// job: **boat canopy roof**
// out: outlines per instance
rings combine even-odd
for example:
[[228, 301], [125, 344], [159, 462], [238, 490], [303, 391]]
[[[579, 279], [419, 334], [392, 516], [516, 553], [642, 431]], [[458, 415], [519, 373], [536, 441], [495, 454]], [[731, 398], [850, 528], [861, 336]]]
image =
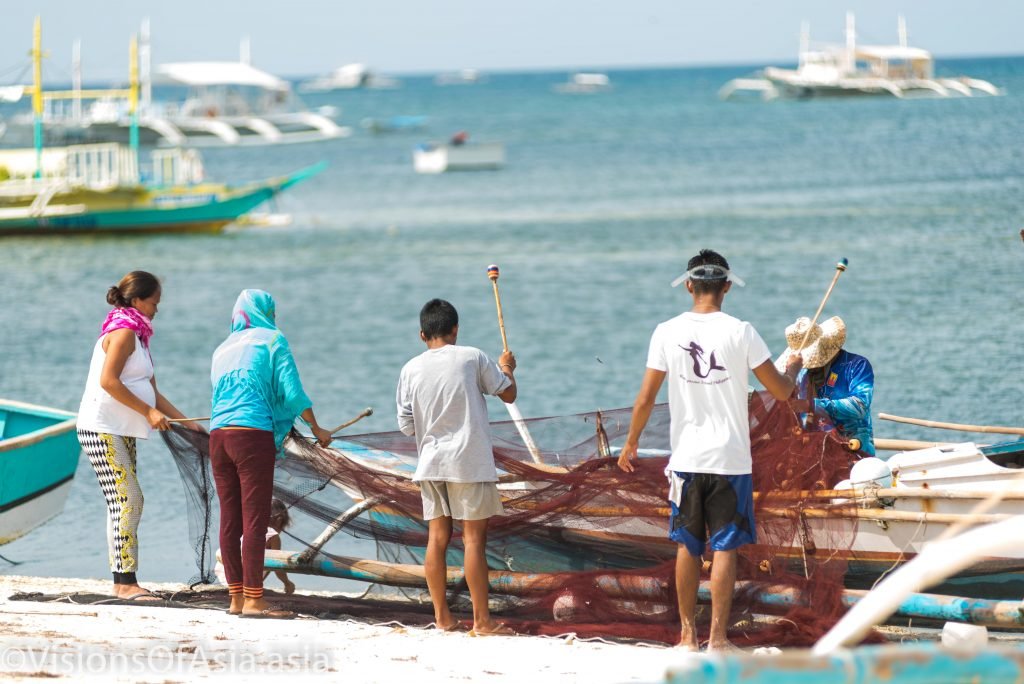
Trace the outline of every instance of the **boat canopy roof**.
[[930, 52], [921, 48], [907, 47], [896, 45], [880, 46], [856, 45], [856, 53], [858, 58], [867, 59], [873, 59], [891, 61], [897, 61], [901, 60], [908, 61], [931, 60], [932, 56]]
[[225, 85], [248, 86], [277, 91], [286, 91], [290, 89], [288, 82], [243, 62], [184, 62], [159, 65], [156, 72], [163, 78], [189, 86], [204, 86]]

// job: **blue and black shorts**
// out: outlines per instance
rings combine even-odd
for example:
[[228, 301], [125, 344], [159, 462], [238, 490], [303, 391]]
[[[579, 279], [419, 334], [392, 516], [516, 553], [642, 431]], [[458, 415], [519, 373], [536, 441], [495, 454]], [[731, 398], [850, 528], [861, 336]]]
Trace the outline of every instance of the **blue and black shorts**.
[[682, 485], [682, 492], [679, 505], [671, 501], [671, 513], [669, 525], [669, 539], [685, 546], [691, 555], [696, 557], [702, 555], [707, 542], [711, 551], [727, 551], [756, 542], [756, 537], [753, 504], [752, 475], [739, 475], [675, 472]]

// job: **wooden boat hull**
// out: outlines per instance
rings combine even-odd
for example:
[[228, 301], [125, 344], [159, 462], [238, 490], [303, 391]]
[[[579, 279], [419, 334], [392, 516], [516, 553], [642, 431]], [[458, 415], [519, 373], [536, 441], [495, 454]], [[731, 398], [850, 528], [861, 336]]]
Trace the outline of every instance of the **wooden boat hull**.
[[[299, 171], [293, 174], [243, 186], [233, 187], [215, 184], [160, 188], [119, 188], [110, 192], [74, 191], [55, 196], [52, 204], [75, 207], [77, 211], [46, 216], [8, 215], [0, 210], [0, 235], [43, 235], [112, 233], [217, 232], [266, 201], [295, 184], [320, 172], [326, 165], [320, 164]], [[29, 201], [13, 199], [2, 205], [9, 210], [28, 207]]]
[[65, 503], [78, 462], [80, 450], [75, 429], [76, 417], [74, 413], [6, 400], [0, 400], [0, 546], [26, 534], [61, 512]]

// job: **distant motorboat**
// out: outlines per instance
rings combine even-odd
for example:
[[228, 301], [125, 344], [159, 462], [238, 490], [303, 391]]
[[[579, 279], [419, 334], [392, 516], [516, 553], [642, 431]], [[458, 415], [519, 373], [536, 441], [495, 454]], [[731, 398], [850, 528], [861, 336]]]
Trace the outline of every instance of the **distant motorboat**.
[[433, 82], [437, 85], [445, 86], [454, 85], [474, 85], [486, 82], [487, 78], [476, 69], [466, 68], [455, 72], [443, 73], [436, 76]]
[[374, 89], [392, 89], [400, 87], [401, 82], [397, 79], [372, 72], [364, 63], [351, 63], [339, 67], [329, 74], [300, 83], [299, 92], [329, 92], [337, 90], [347, 90], [363, 88]]
[[501, 143], [467, 143], [460, 144], [447, 144], [431, 143], [418, 145], [414, 150], [413, 159], [415, 172], [423, 174], [433, 174], [454, 171], [494, 170], [503, 167], [506, 161], [505, 145]]
[[755, 77], [732, 79], [719, 90], [720, 99], [729, 99], [741, 93], [756, 93], [763, 99], [880, 95], [897, 97], [918, 96], [946, 97], [957, 96], [970, 97], [976, 94], [1001, 95], [1000, 89], [988, 81], [966, 77], [934, 77], [934, 58], [927, 50], [908, 46], [905, 21], [899, 17], [899, 45], [857, 45], [854, 15], [848, 12], [846, 22], [846, 41], [843, 45], [829, 44], [811, 50], [807, 23], [803, 24], [798, 68], [794, 69], [768, 67]]
[[589, 94], [608, 91], [613, 87], [607, 74], [590, 72], [578, 72], [571, 75], [567, 82], [554, 85], [553, 89], [557, 92], [568, 94]]

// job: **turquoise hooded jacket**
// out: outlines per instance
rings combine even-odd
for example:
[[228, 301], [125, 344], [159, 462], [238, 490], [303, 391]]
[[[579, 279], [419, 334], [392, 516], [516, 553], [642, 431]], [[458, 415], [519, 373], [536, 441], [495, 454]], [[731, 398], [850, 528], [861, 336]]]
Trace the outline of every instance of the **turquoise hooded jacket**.
[[214, 351], [211, 374], [213, 393], [210, 430], [231, 426], [273, 431], [278, 452], [296, 417], [313, 405], [303, 389], [296, 364], [286, 338], [276, 327], [274, 299], [266, 291], [249, 289], [240, 294], [234, 306], [230, 336]]

